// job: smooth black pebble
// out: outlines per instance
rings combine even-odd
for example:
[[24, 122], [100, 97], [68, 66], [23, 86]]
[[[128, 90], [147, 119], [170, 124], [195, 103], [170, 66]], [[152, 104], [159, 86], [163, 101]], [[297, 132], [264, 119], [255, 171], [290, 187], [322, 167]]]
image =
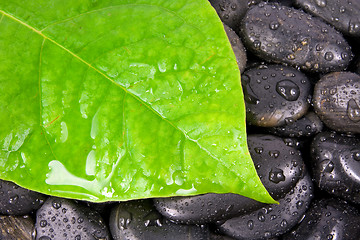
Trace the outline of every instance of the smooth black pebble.
[[247, 122], [252, 125], [264, 127], [272, 127], [284, 125], [287, 122], [296, 120], [303, 116], [307, 111], [310, 105], [311, 93], [311, 83], [305, 75], [299, 71], [293, 68], [280, 65], [260, 65], [260, 66], [246, 70], [241, 77], [244, 93], [247, 118]]
[[311, 162], [314, 181], [319, 188], [328, 192], [333, 195], [340, 197], [358, 204], [360, 204], [360, 139], [355, 137], [346, 136], [333, 132], [322, 132], [317, 135], [312, 142], [311, 147], [311, 152], [312, 160]]
[[306, 212], [305, 217], [299, 225], [292, 231], [284, 235], [282, 239], [285, 240], [313, 240], [317, 239], [332, 240], [359, 240], [360, 232], [360, 214], [357, 208], [350, 205], [345, 201], [329, 198], [331, 199], [323, 199], [314, 201], [311, 205], [310, 209]]
[[353, 55], [351, 51], [350, 46], [339, 32], [318, 18], [299, 10], [275, 4], [260, 3], [249, 9], [245, 16], [241, 26], [241, 34], [244, 45], [256, 55], [264, 60], [288, 64], [308, 71], [319, 72], [327, 72], [344, 70], [349, 64]]
[[81, 205], [73, 200], [51, 197], [43, 205], [36, 213], [36, 221], [35, 225], [36, 233], [36, 240], [54, 240], [61, 239], [84, 240], [92, 240], [97, 239], [110, 240], [110, 237], [108, 229], [100, 215], [94, 210], [84, 205]]
[[208, 0], [216, 11], [222, 22], [224, 23], [234, 30], [237, 31], [239, 30], [240, 24], [241, 21], [249, 7], [260, 2], [262, 0]]
[[131, 201], [120, 203], [111, 210], [109, 225], [112, 236], [115, 240], [131, 239], [132, 240], [158, 240], [167, 239], [180, 240], [184, 239], [193, 240], [208, 240], [210, 235], [208, 227], [204, 226], [188, 225], [182, 225], [171, 222], [163, 217], [155, 208], [151, 200], [138, 200], [136, 201]]
[[33, 240], [32, 235], [33, 237], [34, 227], [34, 222], [33, 220], [30, 216], [26, 215], [24, 216], [0, 216], [0, 239], [9, 240]]
[[323, 127], [323, 124], [319, 117], [313, 112], [308, 112], [306, 115], [299, 119], [295, 121], [288, 121], [285, 125], [277, 127], [269, 128], [266, 129], [272, 134], [283, 137], [299, 138], [312, 136], [322, 131]]
[[272, 237], [277, 237], [288, 231], [298, 223], [302, 218], [305, 212], [310, 204], [313, 197], [313, 187], [311, 179], [308, 173], [304, 173], [305, 175], [287, 195], [278, 201], [280, 205], [269, 205], [251, 213], [236, 217], [228, 220], [223, 223], [220, 223], [218, 227], [221, 232], [240, 240], [247, 240], [268, 239]]
[[350, 72], [335, 72], [323, 76], [316, 84], [314, 90], [313, 100], [315, 113], [317, 114], [327, 127], [337, 131], [344, 132], [360, 133], [360, 75]]
[[224, 24], [224, 28], [225, 30], [232, 47], [233, 51], [235, 55], [236, 59], [240, 72], [241, 73], [243, 73], [245, 69], [247, 61], [246, 51], [245, 48], [242, 43], [240, 38], [239, 37], [231, 28]]
[[302, 176], [304, 171], [305, 166], [299, 150], [293, 147], [288, 146], [282, 138], [271, 135], [253, 134], [248, 136], [248, 147], [256, 169], [261, 181], [274, 199], [281, 199], [293, 189]]
[[0, 180], [0, 214], [9, 215], [25, 215], [30, 213], [34, 210], [36, 210], [41, 207], [41, 206], [47, 198], [47, 196], [21, 187], [12, 182], [8, 181]]
[[154, 203], [158, 211], [167, 218], [175, 222], [190, 224], [202, 224], [216, 221], [230, 218], [246, 212], [261, 208], [264, 204], [243, 196], [235, 194], [218, 194], [210, 193], [206, 194], [186, 197], [180, 197], [160, 198], [154, 199]]
[[332, 25], [344, 34], [356, 37], [360, 37], [360, 0], [296, 0], [296, 4], [302, 7], [306, 11], [312, 14], [321, 18], [325, 21]]

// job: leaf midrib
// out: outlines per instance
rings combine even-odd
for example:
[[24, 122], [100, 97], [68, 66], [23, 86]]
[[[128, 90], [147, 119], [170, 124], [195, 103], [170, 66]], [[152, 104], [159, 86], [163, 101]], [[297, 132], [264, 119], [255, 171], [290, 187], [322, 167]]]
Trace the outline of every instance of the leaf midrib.
[[[42, 37], [46, 40], [48, 40], [68, 53], [90, 68], [92, 69], [111, 82], [122, 89], [127, 94], [129, 94], [136, 99], [150, 110], [164, 121], [171, 125], [172, 126], [178, 131], [182, 133], [187, 139], [197, 144], [200, 149], [204, 151], [211, 157], [219, 162], [220, 162], [224, 163], [217, 157], [213, 154], [207, 149], [205, 147], [201, 146], [197, 140], [193, 139], [189, 136], [183, 131], [171, 122], [165, 118], [151, 107], [150, 108], [149, 104], [134, 94], [129, 91], [124, 87], [116, 82], [101, 71], [93, 66], [89, 63], [62, 45], [47, 36], [40, 31], [25, 22], [24, 22], [16, 17], [2, 10], [0, 10], [0, 11], [3, 15], [1, 19], [5, 16], [6, 16], [11, 19], [28, 28]], [[48, 144], [51, 148], [51, 146], [48, 141]], [[237, 172], [236, 175], [238, 175]]]

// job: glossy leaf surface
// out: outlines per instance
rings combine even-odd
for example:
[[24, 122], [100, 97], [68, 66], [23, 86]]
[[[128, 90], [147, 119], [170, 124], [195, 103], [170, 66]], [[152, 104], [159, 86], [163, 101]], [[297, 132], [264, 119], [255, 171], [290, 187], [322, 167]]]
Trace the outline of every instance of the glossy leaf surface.
[[221, 193], [230, 192], [237, 193], [265, 202], [273, 201], [260, 182], [247, 149], [244, 105], [239, 73], [236, 62], [222, 25], [214, 11], [206, 0], [181, 0], [177, 1], [161, 0], [51, 0], [0, 0], [1, 19], [0, 24], [0, 177], [15, 182], [24, 187], [51, 195], [94, 201], [125, 200], [143, 198], [201, 194], [209, 192]]

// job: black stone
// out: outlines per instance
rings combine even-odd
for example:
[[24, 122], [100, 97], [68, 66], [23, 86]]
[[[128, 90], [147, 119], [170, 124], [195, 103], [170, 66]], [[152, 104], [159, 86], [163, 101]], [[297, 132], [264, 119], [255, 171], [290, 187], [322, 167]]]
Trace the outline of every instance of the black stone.
[[353, 56], [349, 45], [341, 34], [333, 28], [318, 18], [312, 17], [311, 15], [296, 9], [276, 4], [260, 3], [250, 8], [241, 24], [241, 34], [244, 45], [256, 55], [265, 60], [279, 63], [288, 64], [308, 71], [319, 72], [327, 72], [344, 70], [349, 64]]
[[293, 189], [303, 174], [305, 165], [302, 159], [300, 151], [293, 147], [288, 146], [282, 138], [270, 135], [253, 134], [248, 136], [248, 147], [256, 169], [261, 181], [274, 199], [281, 199]]
[[36, 230], [36, 240], [51, 239], [55, 240], [60, 239], [89, 240], [99, 239], [110, 240], [110, 236], [107, 228], [101, 216], [94, 210], [84, 205], [81, 205], [73, 200], [51, 197], [43, 205], [36, 213], [36, 222], [35, 226]]
[[333, 26], [343, 33], [347, 35], [356, 37], [360, 37], [360, 1], [356, 0], [296, 0], [296, 4], [303, 8], [306, 11], [312, 14], [321, 18], [325, 21]]
[[306, 115], [299, 119], [295, 121], [288, 121], [285, 125], [277, 127], [269, 128], [268, 129], [269, 133], [271, 133], [278, 136], [285, 137], [299, 138], [312, 136], [320, 132], [321, 132], [322, 128], [323, 128], [323, 124], [318, 116], [313, 112], [308, 112]]
[[224, 25], [224, 28], [227, 34], [228, 38], [230, 42], [235, 55], [240, 72], [241, 73], [243, 73], [245, 69], [247, 61], [246, 51], [239, 37], [231, 28], [226, 25]]
[[21, 187], [12, 182], [0, 180], [0, 214], [9, 215], [25, 215], [30, 213], [34, 210], [36, 210], [41, 207], [41, 206], [47, 198], [47, 196]]
[[360, 133], [360, 75], [349, 72], [334, 72], [324, 76], [319, 80], [315, 86], [313, 98], [315, 114], [317, 114], [327, 127], [337, 131], [344, 132]]
[[358, 204], [360, 204], [360, 139], [354, 137], [346, 136], [333, 132], [322, 132], [315, 137], [311, 145], [312, 166], [313, 178], [316, 184], [320, 189], [324, 190], [333, 195], [340, 197]]
[[241, 21], [249, 7], [260, 2], [262, 0], [209, 0], [209, 1], [216, 11], [220, 18], [223, 23], [224, 23], [237, 32], [239, 30], [240, 24]]
[[305, 212], [310, 204], [313, 197], [313, 187], [311, 179], [308, 173], [305, 173], [305, 175], [285, 197], [279, 200], [279, 205], [269, 205], [251, 213], [236, 217], [228, 220], [218, 226], [220, 231], [239, 240], [248, 240], [267, 239], [273, 237], [277, 237], [288, 231], [298, 223], [302, 218]]
[[184, 239], [193, 240], [208, 240], [210, 235], [209, 230], [206, 226], [184, 225], [173, 223], [163, 217], [155, 208], [150, 200], [140, 200], [136, 201], [131, 201], [120, 203], [112, 209], [110, 216], [109, 224], [110, 230], [114, 240], [126, 239], [137, 240], [158, 240], [167, 239], [180, 240]]
[[306, 212], [305, 217], [299, 225], [292, 231], [283, 236], [283, 240], [308, 240], [313, 239], [336, 240], [358, 240], [360, 235], [360, 214], [358, 210], [344, 201], [337, 199], [320, 199], [322, 200], [317, 200], [312, 203], [310, 209]]
[[252, 125], [264, 127], [272, 127], [284, 125], [287, 122], [296, 120], [303, 116], [307, 111], [310, 105], [311, 91], [311, 84], [306, 76], [299, 71], [293, 68], [280, 65], [260, 65], [258, 67], [246, 70], [242, 75], [241, 79], [243, 87], [247, 117], [247, 122]]

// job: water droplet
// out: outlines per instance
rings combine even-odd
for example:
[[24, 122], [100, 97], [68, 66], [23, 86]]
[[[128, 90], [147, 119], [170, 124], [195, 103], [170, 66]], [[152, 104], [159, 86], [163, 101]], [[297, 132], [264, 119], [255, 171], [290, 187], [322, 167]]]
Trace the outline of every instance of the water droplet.
[[132, 214], [129, 212], [125, 210], [120, 210], [118, 214], [119, 214], [118, 217], [119, 215], [118, 222], [118, 228], [121, 230], [127, 229], [132, 220]]
[[9, 202], [11, 204], [16, 204], [19, 198], [19, 196], [17, 195], [13, 195], [15, 196], [10, 197]]
[[81, 236], [80, 235], [76, 235], [75, 238], [75, 240], [81, 240]]
[[324, 57], [326, 61], [330, 61], [333, 60], [334, 56], [332, 52], [326, 52]]
[[292, 60], [296, 59], [295, 58], [295, 55], [293, 54], [289, 54], [288, 56], [287, 54], [287, 59]]
[[261, 147], [255, 147], [254, 149], [256, 153], [261, 154], [263, 152], [263, 148]]
[[354, 122], [359, 122], [360, 120], [360, 108], [356, 101], [354, 99], [350, 99], [352, 100], [349, 100], [347, 108], [347, 114], [350, 120]]
[[260, 222], [264, 222], [265, 220], [265, 216], [263, 212], [261, 210], [258, 214], [258, 219]]
[[301, 209], [304, 205], [304, 201], [300, 200], [301, 201], [296, 202], [296, 207], [297, 209]]
[[45, 220], [41, 220], [40, 223], [41, 228], [42, 227], [46, 227], [47, 223], [47, 221]]
[[289, 101], [295, 101], [299, 98], [300, 94], [300, 89], [297, 84], [296, 85], [293, 81], [286, 79], [285, 80], [279, 81], [276, 86], [276, 89], [277, 93], [285, 99]]
[[51, 240], [51, 238], [47, 236], [42, 236], [38, 239], [41, 240]]
[[360, 161], [360, 150], [353, 150], [352, 152], [352, 156], [355, 161]]
[[61, 207], [61, 203], [55, 200], [52, 202], [52, 204], [53, 208], [58, 209]]
[[283, 219], [280, 224], [280, 226], [284, 228], [287, 227], [287, 223], [288, 224], [286, 220], [284, 219]]
[[353, 34], [359, 32], [360, 30], [360, 22], [350, 22], [349, 25], [349, 29], [348, 27], [349, 33]]
[[324, 49], [323, 45], [319, 44], [318, 43], [315, 47], [316, 50], [319, 51], [323, 50]]
[[274, 151], [269, 151], [269, 155], [272, 157], [276, 158], [279, 157], [280, 153], [278, 150], [272, 150]]
[[254, 222], [251, 220], [250, 219], [247, 223], [248, 228], [251, 230], [254, 228]]
[[261, 44], [262, 43], [258, 40], [255, 40], [253, 43], [255, 48], [260, 48]]
[[79, 217], [77, 221], [79, 224], [83, 223], [84, 219], [81, 217]]
[[337, 92], [337, 88], [332, 88], [331, 90], [330, 88], [329, 94], [332, 95], [336, 94]]
[[271, 30], [275, 30], [278, 29], [280, 25], [279, 22], [275, 21], [273, 23], [272, 21], [269, 25], [269, 27]]
[[320, 164], [321, 164], [322, 173], [323, 172], [331, 173], [333, 170], [335, 166], [334, 164], [331, 160], [327, 159], [323, 160]]
[[285, 181], [285, 177], [283, 172], [284, 171], [278, 168], [272, 168], [270, 172], [269, 173], [269, 180], [274, 183], [278, 183], [282, 181]]
[[327, 3], [326, 0], [315, 0], [316, 5], [318, 5], [320, 7], [326, 7]]

